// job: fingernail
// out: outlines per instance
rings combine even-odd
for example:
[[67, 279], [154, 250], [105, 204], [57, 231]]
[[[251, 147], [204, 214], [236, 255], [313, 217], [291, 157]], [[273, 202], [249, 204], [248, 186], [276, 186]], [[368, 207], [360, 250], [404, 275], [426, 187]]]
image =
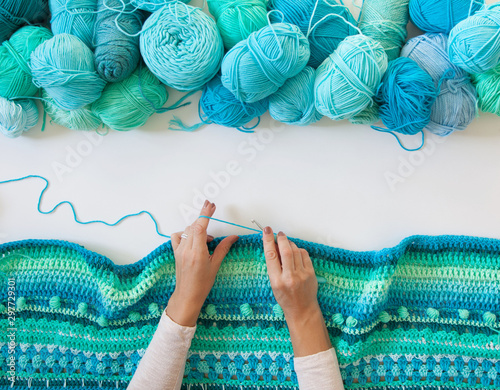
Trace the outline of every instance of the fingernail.
[[215, 207], [215, 203], [212, 203], [211, 206], [213, 209]]
[[278, 236], [285, 236], [285, 235], [281, 230], [278, 234]]
[[203, 207], [204, 208], [206, 208], [209, 202], [207, 201], [209, 200], [205, 200]]
[[269, 234], [272, 232], [271, 228], [268, 226], [264, 228], [264, 233]]

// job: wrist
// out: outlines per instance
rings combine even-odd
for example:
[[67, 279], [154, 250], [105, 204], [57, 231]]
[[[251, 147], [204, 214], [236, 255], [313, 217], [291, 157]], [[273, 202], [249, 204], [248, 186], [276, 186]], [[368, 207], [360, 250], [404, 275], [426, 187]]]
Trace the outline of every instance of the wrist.
[[192, 327], [195, 326], [200, 313], [202, 304], [191, 302], [180, 297], [174, 292], [169, 300], [168, 304], [165, 310], [166, 313], [173, 321], [182, 326]]
[[319, 322], [317, 321], [325, 322], [319, 305], [316, 303], [313, 305], [311, 305], [304, 309], [292, 311], [285, 311], [284, 313], [285, 317], [288, 327], [301, 328], [308, 326], [312, 322]]

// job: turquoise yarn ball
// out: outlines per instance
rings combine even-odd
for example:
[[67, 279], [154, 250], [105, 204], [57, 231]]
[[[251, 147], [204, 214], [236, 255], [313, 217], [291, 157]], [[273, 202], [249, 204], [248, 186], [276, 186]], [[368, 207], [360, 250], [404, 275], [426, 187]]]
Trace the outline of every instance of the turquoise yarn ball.
[[59, 34], [37, 47], [31, 56], [31, 69], [33, 76], [33, 82], [37, 86], [45, 89], [59, 107], [68, 110], [81, 108], [93, 102], [99, 98], [106, 82], [99, 77], [95, 70], [93, 52], [78, 38], [68, 34]]
[[316, 71], [315, 90], [315, 102], [318, 112], [334, 120], [350, 119], [354, 117], [372, 104], [374, 96], [388, 65], [387, 56], [382, 46], [372, 38], [362, 35], [354, 35], [346, 38], [338, 47], [320, 66]]
[[258, 31], [253, 33], [245, 40], [240, 42], [227, 53], [222, 61], [221, 78], [223, 85], [228, 89], [240, 100], [248, 103], [252, 103], [263, 99], [274, 93], [284, 84], [286, 80], [298, 74], [306, 65], [310, 56], [309, 43], [298, 27], [288, 23], [276, 23], [265, 27]]
[[0, 42], [7, 40], [11, 35], [14, 32], [22, 26], [26, 24], [37, 24], [45, 21], [49, 13], [49, 8], [46, 0], [2, 0], [0, 3]]
[[[200, 100], [200, 108], [204, 115], [209, 121], [226, 127], [239, 128], [244, 131], [249, 129], [244, 127], [248, 123], [254, 119], [264, 114], [268, 110], [269, 102], [267, 98], [253, 103], [245, 103], [240, 101], [228, 90], [223, 86], [219, 75], [216, 75], [204, 88], [202, 96]], [[203, 117], [202, 121], [207, 122]]]
[[71, 34], [81, 39], [90, 49], [94, 49], [94, 30], [97, 13], [97, 0], [49, 0], [49, 5], [51, 13], [51, 30], [55, 35], [64, 33]]
[[[176, 2], [178, 0], [130, 0], [130, 4], [134, 7], [145, 11], [152, 12], [150, 13], [157, 11], [161, 9], [166, 5], [168, 5]], [[181, 0], [185, 3], [189, 3], [190, 0]], [[119, 0], [122, 1], [124, 0]]]
[[322, 116], [316, 109], [314, 101], [314, 93], [315, 71], [312, 67], [306, 66], [299, 74], [287, 80], [283, 86], [276, 92], [269, 97], [269, 111], [272, 118], [285, 124], [305, 126], [320, 120]]
[[31, 71], [29, 65], [31, 53], [42, 43], [52, 38], [52, 34], [47, 28], [32, 26], [26, 26], [16, 31], [8, 41], [4, 41], [0, 48], [0, 85], [0, 96], [10, 99], [11, 98], [25, 96], [35, 96], [39, 89], [33, 84]]
[[[346, 36], [358, 34], [358, 31], [352, 26], [345, 22], [348, 21], [356, 27], [357, 23], [348, 8], [333, 0], [310, 0], [300, 1], [278, 0], [271, 0], [269, 5], [271, 9], [279, 10], [284, 16], [284, 22], [290, 23], [298, 26], [303, 34], [308, 38], [310, 46], [310, 57], [308, 65], [314, 68], [316, 68], [335, 50]], [[277, 18], [275, 14], [271, 14], [273, 20]], [[313, 11], [317, 2], [317, 5], [313, 16]], [[311, 32], [307, 34], [311, 26]]]
[[432, 107], [431, 119], [426, 129], [437, 135], [445, 136], [456, 130], [464, 130], [477, 115], [477, 94], [469, 76], [465, 71], [450, 62], [447, 51], [448, 35], [427, 33], [410, 39], [402, 49], [401, 56], [412, 59], [433, 78], [436, 88], [446, 72], [455, 72], [454, 78], [443, 80], [437, 97]]
[[219, 70], [224, 51], [223, 42], [213, 19], [199, 9], [180, 3], [173, 3], [155, 12], [146, 20], [140, 38], [140, 47], [144, 60], [151, 72], [169, 87], [182, 91], [191, 91], [201, 89], [206, 83], [212, 79]]
[[11, 101], [0, 96], [0, 132], [8, 138], [17, 138], [37, 124], [38, 120], [38, 109], [36, 105], [32, 100], [26, 99], [15, 100]]
[[427, 0], [410, 0], [409, 7], [410, 17], [414, 24], [424, 32], [441, 33], [449, 33], [452, 28], [457, 24], [468, 17], [478, 11], [484, 4], [484, 0], [447, 0], [443, 1]]
[[495, 3], [459, 23], [450, 31], [448, 45], [448, 51], [451, 62], [470, 73], [482, 73], [492, 69], [500, 62], [500, 3]]

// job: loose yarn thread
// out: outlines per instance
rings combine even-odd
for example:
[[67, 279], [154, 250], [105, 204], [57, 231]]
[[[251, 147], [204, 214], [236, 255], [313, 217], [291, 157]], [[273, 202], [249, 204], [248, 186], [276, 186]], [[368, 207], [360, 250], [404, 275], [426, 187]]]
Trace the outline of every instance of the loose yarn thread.
[[130, 0], [131, 4], [132, 5], [137, 8], [142, 10], [147, 11], [152, 13], [159, 10], [163, 8], [164, 6], [169, 5], [178, 1], [181, 1], [185, 3], [189, 3], [191, 1], [189, 0]]

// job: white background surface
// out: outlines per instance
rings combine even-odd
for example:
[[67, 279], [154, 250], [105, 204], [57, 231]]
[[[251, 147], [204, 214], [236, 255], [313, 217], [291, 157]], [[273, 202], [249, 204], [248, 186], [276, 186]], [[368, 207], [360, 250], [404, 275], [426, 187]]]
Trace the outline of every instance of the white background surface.
[[[460, 234], [500, 238], [500, 121], [497, 116], [482, 113], [466, 130], [441, 139], [426, 132], [426, 146], [419, 152], [405, 152], [392, 136], [374, 131], [367, 126], [354, 126], [345, 121], [335, 123], [326, 119], [306, 128], [281, 125], [265, 115], [256, 133], [246, 134], [233, 129], [211, 125], [193, 133], [168, 131], [168, 122], [175, 114], [189, 124], [197, 123], [197, 93], [191, 106], [152, 117], [145, 128], [125, 133], [111, 131], [104, 137], [91, 133], [75, 132], [52, 124], [40, 133], [41, 124], [19, 139], [0, 138], [0, 181], [36, 173], [50, 180], [50, 186], [43, 199], [42, 209], [46, 210], [63, 200], [72, 201], [81, 220], [101, 219], [112, 223], [127, 213], [148, 210], [159, 220], [161, 231], [166, 234], [181, 230], [193, 221], [205, 195], [218, 206], [215, 217], [249, 226], [252, 218], [294, 237], [354, 250], [372, 250], [395, 245], [406, 236], [414, 234]], [[74, 223], [69, 206], [64, 206], [51, 215], [40, 215], [35, 208], [43, 183], [36, 179], [22, 182], [0, 185], [0, 242], [34, 238], [59, 239], [75, 242], [109, 257], [117, 264], [132, 263], [140, 259], [166, 240], [156, 235], [153, 224], [146, 216], [130, 219], [113, 228], [95, 224], [84, 226]], [[253, 232], [212, 221], [208, 231], [213, 235], [249, 234]], [[408, 146], [418, 145], [420, 137], [404, 139]], [[170, 91], [172, 102], [179, 95]]]

